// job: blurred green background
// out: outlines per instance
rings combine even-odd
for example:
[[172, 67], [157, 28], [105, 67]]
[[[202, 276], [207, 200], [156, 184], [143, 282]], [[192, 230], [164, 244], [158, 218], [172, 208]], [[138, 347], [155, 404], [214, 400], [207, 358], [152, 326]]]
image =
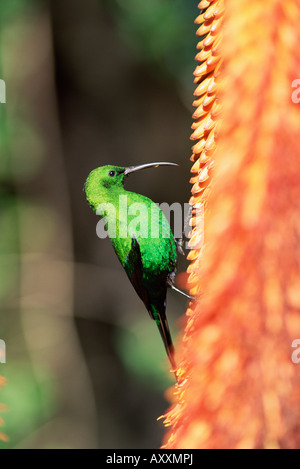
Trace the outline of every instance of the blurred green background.
[[[187, 202], [189, 198], [189, 168], [191, 108], [193, 85], [192, 75], [196, 42], [194, 21], [198, 2], [190, 0], [0, 0], [0, 78], [5, 80], [7, 89], [6, 104], [0, 104], [0, 337], [7, 343], [7, 364], [0, 364], [0, 375], [7, 377], [9, 384], [0, 391], [0, 401], [7, 404], [9, 411], [3, 415], [6, 425], [2, 430], [10, 436], [10, 444], [0, 444], [2, 448], [156, 448], [161, 444], [163, 425], [155, 420], [169, 406], [163, 394], [172, 381], [160, 336], [121, 268], [109, 241], [96, 238], [97, 218], [86, 203], [82, 188], [89, 171], [103, 164], [131, 165], [162, 160], [180, 163], [180, 169], [162, 168], [132, 175], [126, 187], [151, 197], [156, 202]], [[169, 291], [167, 312], [173, 336], [177, 335], [178, 319], [185, 312], [186, 300]], [[181, 271], [186, 267], [182, 258], [178, 266]]]

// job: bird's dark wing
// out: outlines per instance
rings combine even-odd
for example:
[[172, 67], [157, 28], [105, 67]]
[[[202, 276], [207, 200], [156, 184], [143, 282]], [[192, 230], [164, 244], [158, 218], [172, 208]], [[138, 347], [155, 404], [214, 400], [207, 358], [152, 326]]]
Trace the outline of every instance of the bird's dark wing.
[[151, 318], [155, 320], [161, 335], [168, 356], [173, 369], [175, 369], [176, 365], [174, 357], [174, 349], [168, 324], [165, 313], [166, 303], [166, 295], [167, 289], [166, 278], [162, 279], [159, 279], [158, 283], [153, 291], [148, 291], [143, 283], [143, 266], [140, 248], [137, 238], [133, 236], [131, 245], [131, 249], [125, 261], [125, 270], [131, 282], [137, 293], [144, 303], [148, 311]]
[[149, 296], [147, 291], [143, 284], [143, 267], [141, 253], [139, 244], [137, 238], [133, 236], [131, 244], [131, 249], [126, 259], [124, 268], [130, 281], [135, 289], [138, 295], [144, 303], [152, 318], [152, 316], [149, 310]]

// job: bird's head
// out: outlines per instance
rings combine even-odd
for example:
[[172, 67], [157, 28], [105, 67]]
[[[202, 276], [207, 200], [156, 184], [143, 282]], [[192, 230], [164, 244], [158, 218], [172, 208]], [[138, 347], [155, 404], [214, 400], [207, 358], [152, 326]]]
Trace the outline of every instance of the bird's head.
[[165, 166], [178, 166], [178, 164], [166, 162], [157, 162], [155, 163], [150, 163], [136, 166], [124, 167], [109, 165], [102, 166], [95, 169], [89, 174], [85, 184], [85, 191], [87, 199], [90, 205], [96, 210], [99, 204], [106, 201], [108, 193], [113, 193], [114, 190], [123, 187], [124, 179], [126, 176], [133, 172], [152, 167]]
[[87, 200], [94, 210], [96, 210], [99, 204], [106, 201], [109, 193], [112, 193], [116, 188], [120, 188], [123, 186], [123, 182], [125, 175], [125, 167], [116, 166], [112, 165], [106, 165], [97, 168], [90, 172], [87, 179], [85, 183], [85, 191]]

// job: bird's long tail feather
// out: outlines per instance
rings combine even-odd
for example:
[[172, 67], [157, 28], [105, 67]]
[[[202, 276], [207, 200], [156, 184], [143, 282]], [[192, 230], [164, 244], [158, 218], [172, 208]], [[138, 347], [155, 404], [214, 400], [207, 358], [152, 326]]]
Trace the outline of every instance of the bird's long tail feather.
[[175, 360], [175, 351], [170, 332], [167, 320], [165, 316], [166, 315], [161, 315], [157, 310], [156, 308], [153, 308], [153, 317], [157, 325], [161, 335], [167, 354], [173, 371], [175, 371], [177, 367]]

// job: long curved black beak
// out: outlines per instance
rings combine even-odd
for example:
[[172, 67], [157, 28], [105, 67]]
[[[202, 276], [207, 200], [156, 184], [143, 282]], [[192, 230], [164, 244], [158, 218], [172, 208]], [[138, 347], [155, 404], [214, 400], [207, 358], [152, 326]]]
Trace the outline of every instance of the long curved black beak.
[[136, 166], [132, 166], [125, 168], [124, 175], [126, 176], [131, 173], [137, 171], [153, 167], [155, 168], [159, 166], [179, 166], [179, 165], [174, 163], [168, 162], [157, 162], [153, 163], [150, 163]]

